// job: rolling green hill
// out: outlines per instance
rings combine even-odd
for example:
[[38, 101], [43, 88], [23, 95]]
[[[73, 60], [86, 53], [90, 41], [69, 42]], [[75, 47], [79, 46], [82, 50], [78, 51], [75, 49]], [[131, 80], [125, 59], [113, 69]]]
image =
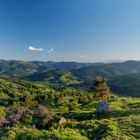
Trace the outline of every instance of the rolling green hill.
[[[140, 139], [140, 98], [134, 98], [118, 96], [113, 93], [106, 99], [110, 107], [110, 111], [106, 114], [98, 114], [96, 111], [96, 104], [101, 101], [97, 97], [97, 93], [93, 93], [85, 91], [67, 87], [63, 88], [57, 87], [58, 88], [51, 87], [45, 84], [28, 82], [26, 81], [12, 79], [1, 77], [0, 80], [0, 140], [37, 140], [41, 139], [44, 140], [48, 139], [52, 140], [56, 139], [61, 140], [90, 140], [94, 139], [101, 140], [120, 140], [118, 139], [127, 140], [135, 140]], [[60, 124], [60, 120], [63, 116], [67, 122]]]
[[27, 76], [31, 74], [49, 71], [50, 70], [58, 69], [62, 69], [69, 70], [73, 75], [82, 79], [90, 79], [91, 77], [102, 76], [107, 78], [110, 77], [125, 75], [129, 74], [138, 73], [140, 72], [140, 61], [129, 61], [121, 63], [103, 64], [105, 63], [85, 63], [67, 62], [47, 62], [31, 61], [27, 61], [5, 60], [0, 60], [0, 74], [2, 75], [13, 76], [17, 76], [19, 77], [23, 76]]
[[65, 84], [63, 85], [77, 84], [81, 82], [79, 81], [78, 80], [74, 75], [72, 75], [71, 71], [62, 69], [54, 69], [56, 70], [51, 70], [46, 72], [38, 73], [33, 74], [25, 77], [23, 79], [27, 80], [32, 81], [44, 82], [54, 84]]
[[[134, 96], [139, 97], [140, 89], [139, 83], [140, 63], [139, 61], [128, 61], [121, 63], [112, 63], [108, 64], [98, 63], [87, 63], [65, 62], [53, 62], [25, 61], [18, 61], [10, 60], [12, 61], [4, 60], [0, 60], [0, 75], [4, 75], [10, 77], [15, 77], [18, 79], [22, 79], [34, 82], [44, 82], [52, 85], [55, 84], [73, 87], [85, 89], [89, 89], [89, 88], [95, 77], [100, 76], [104, 77], [107, 79], [111, 89], [115, 92], [121, 95], [132, 96]], [[136, 82], [131, 83], [133, 81], [138, 81], [135, 83]], [[126, 93], [126, 88], [124, 87], [127, 87], [127, 91]]]
[[8, 60], [0, 60], [0, 73], [1, 75], [14, 76], [20, 77], [25, 76], [38, 72], [45, 72], [49, 70], [58, 69], [66, 69], [68, 70], [80, 68], [88, 66], [95, 66], [102, 65], [102, 63], [84, 63], [68, 62], [55, 62], [47, 61], [49, 62], [32, 61], [24, 61]]
[[[140, 75], [139, 76], [140, 70], [140, 62], [136, 61], [126, 61], [128, 62], [119, 63], [105, 64], [93, 66], [90, 66], [77, 69], [59, 69], [49, 70], [45, 72], [39, 72], [32, 74], [28, 76], [23, 77], [23, 79], [31, 81], [46, 82], [50, 84], [62, 84], [66, 86], [68, 86], [85, 89], [89, 89], [93, 80], [95, 79], [95, 77], [99, 76], [106, 77], [104, 78], [108, 79], [108, 83], [110, 84], [110, 88], [115, 92], [121, 95], [129, 96], [133, 96], [140, 97], [139, 91], [140, 91], [139, 81]], [[127, 86], [127, 93], [125, 87], [125, 86]], [[133, 83], [130, 82], [134, 81], [133, 82]]]
[[91, 66], [78, 69], [73, 70], [73, 74], [78, 77], [84, 79], [89, 79], [93, 77], [100, 76], [107, 78], [109, 78], [125, 75], [131, 74], [138, 73], [140, 72], [140, 62], [138, 61], [125, 61], [127, 62], [120, 63], [104, 64], [105, 65], [95, 66]]

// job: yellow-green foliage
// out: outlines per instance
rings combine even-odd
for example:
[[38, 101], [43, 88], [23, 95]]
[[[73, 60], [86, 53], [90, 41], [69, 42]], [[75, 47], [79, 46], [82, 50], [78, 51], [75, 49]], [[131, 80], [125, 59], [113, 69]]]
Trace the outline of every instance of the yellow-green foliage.
[[[100, 99], [93, 93], [88, 92], [81, 90], [70, 88], [54, 88], [44, 84], [35, 84], [27, 82], [12, 80], [3, 77], [0, 81], [1, 82], [0, 89], [0, 97], [3, 97], [0, 101], [0, 121], [2, 125], [0, 129], [0, 140], [64, 140], [136, 140], [140, 139], [140, 99], [136, 98], [124, 97], [118, 96], [112, 93], [107, 99], [110, 107], [110, 112], [106, 114], [96, 114], [96, 105]], [[61, 117], [65, 118], [67, 122], [65, 124], [59, 125], [58, 122]], [[36, 110], [41, 106], [45, 112], [40, 112], [44, 115], [37, 115]], [[4, 117], [12, 122], [5, 122]], [[7, 95], [4, 97], [3, 94]]]

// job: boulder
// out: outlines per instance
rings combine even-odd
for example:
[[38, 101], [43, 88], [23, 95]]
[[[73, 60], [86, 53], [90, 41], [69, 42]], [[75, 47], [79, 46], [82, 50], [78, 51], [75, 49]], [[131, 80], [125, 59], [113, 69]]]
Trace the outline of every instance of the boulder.
[[65, 118], [63, 117], [62, 116], [58, 122], [59, 125], [66, 124], [67, 122]]
[[110, 110], [109, 105], [107, 101], [99, 101], [101, 102], [97, 103], [96, 110], [97, 113], [106, 113], [110, 112]]

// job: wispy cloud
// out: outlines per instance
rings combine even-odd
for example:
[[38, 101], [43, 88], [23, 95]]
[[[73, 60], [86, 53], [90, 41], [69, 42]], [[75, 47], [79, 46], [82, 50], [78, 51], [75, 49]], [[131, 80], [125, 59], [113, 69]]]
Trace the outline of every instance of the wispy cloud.
[[54, 52], [54, 49], [52, 47], [49, 51], [48, 49], [48, 53], [50, 53]]
[[41, 48], [37, 48], [32, 46], [29, 46], [28, 49], [30, 51], [43, 51], [45, 49]]
[[87, 57], [84, 55], [79, 55], [78, 57], [83, 58]]

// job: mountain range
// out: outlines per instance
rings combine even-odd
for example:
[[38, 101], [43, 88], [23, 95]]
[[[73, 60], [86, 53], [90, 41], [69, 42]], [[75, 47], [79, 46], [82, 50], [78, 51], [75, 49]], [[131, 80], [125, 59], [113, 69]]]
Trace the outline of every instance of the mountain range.
[[49, 62], [31, 61], [27, 61], [5, 60], [0, 60], [0, 75], [3, 76], [13, 77], [30, 81], [39, 82], [43, 82], [51, 84], [62, 84], [66, 86], [79, 87], [79, 88], [88, 89], [90, 85], [97, 76], [100, 76], [106, 78], [110, 86], [111, 90], [112, 90], [117, 93], [123, 95], [136, 96], [140, 97], [140, 88], [139, 84], [140, 80], [140, 61], [136, 61], [130, 60], [125, 62], [113, 63], [88, 63], [66, 62], [55, 62], [47, 61]]

